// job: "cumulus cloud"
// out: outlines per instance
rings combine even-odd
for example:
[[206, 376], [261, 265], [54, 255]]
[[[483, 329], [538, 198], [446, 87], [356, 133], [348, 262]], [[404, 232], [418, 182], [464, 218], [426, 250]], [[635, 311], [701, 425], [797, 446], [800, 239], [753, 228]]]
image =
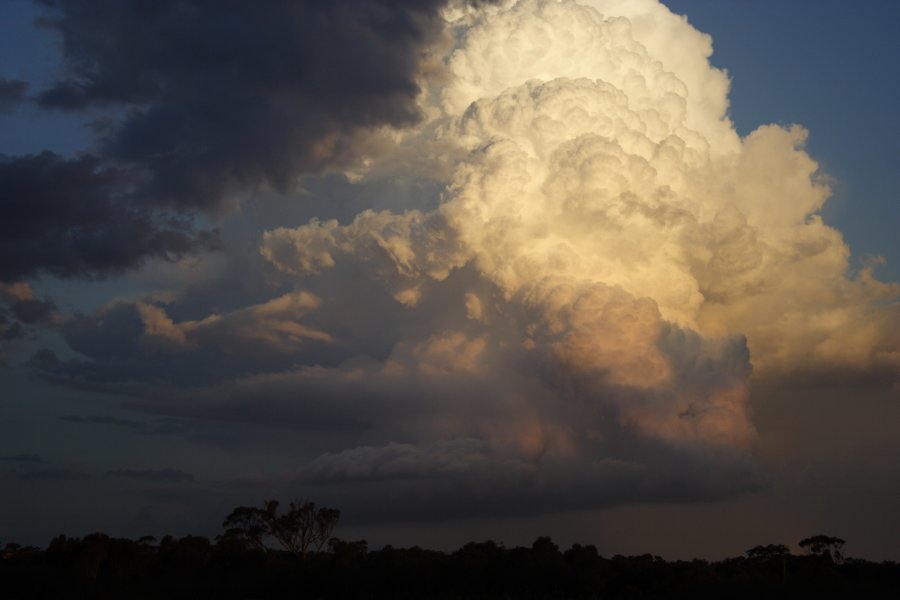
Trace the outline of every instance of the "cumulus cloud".
[[[466, 154], [449, 180], [442, 203], [435, 211], [398, 214], [366, 212], [344, 227], [332, 221], [267, 232], [262, 255], [287, 272], [315, 273], [334, 264], [337, 253], [379, 263], [372, 271], [408, 305], [424, 283], [445, 279], [449, 270], [471, 262], [508, 297], [523, 294], [538, 301], [549, 281], [616, 286], [639, 301], [652, 300], [664, 320], [716, 337], [736, 333], [748, 336], [755, 365], [762, 370], [800, 367], [810, 350], [818, 360], [860, 368], [895, 361], [897, 284], [882, 284], [867, 270], [848, 278], [848, 250], [839, 232], [825, 225], [817, 213], [830, 193], [817, 165], [803, 149], [807, 133], [800, 127], [763, 126], [741, 141], [727, 120], [727, 78], [708, 64], [709, 40], [656, 2], [634, 3], [622, 16], [620, 3], [523, 2], [466, 13], [453, 24], [466, 32], [447, 57], [448, 70], [434, 111], [436, 136], [456, 143]], [[673, 57], [656, 42], [668, 35], [680, 40]], [[576, 51], [588, 39], [593, 52]]]
[[[144, 393], [130, 406], [169, 415], [284, 428], [302, 433], [306, 454], [298, 457], [292, 483], [308, 494], [376, 518], [453, 517], [505, 512], [512, 504], [525, 513], [629, 503], [724, 498], [760, 485], [754, 462], [756, 435], [749, 398], [751, 376], [781, 381], [830, 373], [896, 383], [900, 356], [899, 286], [878, 281], [870, 268], [850, 274], [848, 245], [817, 214], [829, 195], [827, 179], [804, 149], [806, 130], [765, 124], [742, 140], [727, 117], [729, 78], [709, 64], [711, 40], [654, 0], [510, 0], [498, 3], [452, 4], [426, 22], [438, 30], [402, 48], [424, 50], [425, 59], [403, 73], [402, 109], [416, 118], [376, 118], [373, 122], [395, 126], [391, 148], [359, 146], [359, 159], [346, 174], [361, 195], [385, 181], [427, 180], [442, 192], [401, 213], [375, 201], [350, 220], [320, 219], [264, 232], [261, 256], [298, 290], [252, 306], [194, 319], [177, 319], [164, 304], [118, 300], [62, 329], [70, 346], [92, 360], [78, 365], [36, 356], [47, 373], [93, 381], [189, 381], [195, 387]], [[104, 96], [104, 78], [126, 77], [128, 93], [148, 100], [150, 110], [127, 120], [111, 141], [176, 100], [99, 60], [100, 49], [82, 53], [97, 74], [47, 92], [45, 104], [127, 101]], [[278, 134], [272, 149], [286, 153], [284, 172], [297, 173], [316, 164]], [[280, 175], [251, 156], [235, 177], [273, 183]], [[79, 2], [61, 2], [68, 19]]]
[[[317, 458], [303, 473], [314, 481], [402, 478], [456, 464], [493, 464], [499, 472], [528, 473], [535, 498], [590, 480], [590, 463], [614, 459], [636, 467], [641, 484], [585, 493], [596, 503], [664, 496], [663, 473], [677, 473], [685, 482], [696, 469], [732, 473], [721, 479], [732, 492], [754, 486], [751, 456], [756, 434], [750, 417], [748, 384], [751, 374], [778, 379], [819, 372], [881, 373], [895, 382], [900, 363], [898, 285], [879, 282], [870, 269], [851, 275], [847, 244], [817, 213], [831, 192], [816, 162], [805, 152], [806, 130], [765, 124], [742, 140], [727, 117], [729, 78], [709, 64], [711, 40], [657, 2], [521, 0], [445, 11], [448, 36], [437, 71], [424, 77], [419, 103], [429, 121], [401, 136], [394, 151], [354, 178], [403, 177], [411, 156], [445, 185], [439, 204], [399, 213], [368, 209], [345, 225], [331, 219], [265, 233], [261, 254], [279, 269], [310, 281], [342, 263], [356, 263], [420, 320], [425, 331], [397, 331], [395, 349], [387, 359], [365, 369], [300, 370], [284, 376], [283, 386], [327, 395], [334, 410], [361, 417], [369, 425], [358, 446]], [[479, 285], [464, 291], [448, 284], [459, 271], [474, 273]], [[445, 316], [450, 313], [467, 315], [463, 327]], [[270, 386], [272, 381], [245, 381], [244, 386]], [[442, 303], [422, 303], [437, 294]]]

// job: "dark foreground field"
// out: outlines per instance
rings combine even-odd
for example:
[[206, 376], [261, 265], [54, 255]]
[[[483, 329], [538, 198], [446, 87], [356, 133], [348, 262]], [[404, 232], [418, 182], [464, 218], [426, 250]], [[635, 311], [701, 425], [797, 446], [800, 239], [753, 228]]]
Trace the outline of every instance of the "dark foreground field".
[[203, 537], [128, 540], [96, 534], [81, 538], [58, 537], [44, 550], [7, 545], [0, 561], [0, 599], [67, 598], [80, 599], [111, 598], [211, 598], [408, 599], [507, 598], [900, 598], [900, 565], [834, 557], [829, 552], [799, 556], [787, 555], [783, 546], [758, 547], [745, 556], [714, 562], [701, 560], [668, 562], [652, 555], [601, 557], [593, 546], [575, 545], [563, 552], [548, 538], [538, 538], [531, 547], [506, 548], [493, 542], [469, 543], [451, 554], [417, 548], [368, 550], [365, 543], [331, 540], [328, 551], [308, 553], [305, 557], [287, 551], [250, 548], [224, 536], [214, 543]]

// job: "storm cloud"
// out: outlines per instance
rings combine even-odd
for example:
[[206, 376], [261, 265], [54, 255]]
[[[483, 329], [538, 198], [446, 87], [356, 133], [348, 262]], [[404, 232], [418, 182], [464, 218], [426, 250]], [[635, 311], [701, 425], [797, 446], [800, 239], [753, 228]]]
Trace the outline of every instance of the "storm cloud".
[[140, 191], [153, 202], [181, 208], [215, 209], [225, 203], [228, 195], [262, 186], [289, 190], [299, 174], [335, 166], [356, 159], [358, 130], [410, 124], [419, 119], [417, 78], [425, 45], [440, 31], [437, 9], [443, 1], [360, 1], [338, 2], [280, 0], [255, 6], [240, 1], [166, 0], [161, 2], [66, 0], [43, 0], [56, 12], [43, 23], [61, 33], [67, 69], [65, 77], [38, 95], [41, 107], [78, 111], [94, 107], [115, 107], [124, 117], [112, 120], [101, 136], [101, 152], [105, 159], [132, 166], [147, 174]]
[[[51, 26], [62, 33], [71, 76], [40, 95], [47, 108], [131, 107], [101, 135], [101, 162], [89, 166], [100, 187], [123, 171], [136, 177], [135, 205], [215, 212], [251, 188], [289, 189], [298, 177], [333, 171], [369, 205], [347, 220], [328, 216], [272, 226], [255, 241], [272, 294], [242, 306], [201, 314], [148, 298], [119, 298], [60, 327], [67, 344], [82, 357], [62, 362], [45, 350], [32, 363], [54, 381], [126, 393], [126, 407], [158, 415], [286, 431], [301, 439], [302, 452], [283, 458], [277, 486], [352, 509], [364, 519], [449, 518], [596, 508], [629, 503], [719, 500], [761, 487], [749, 388], [752, 377], [777, 384], [829, 375], [897, 384], [900, 286], [879, 281], [870, 268], [850, 272], [848, 245], [819, 214], [830, 193], [826, 177], [805, 149], [807, 133], [801, 126], [764, 125], [742, 138], [728, 118], [729, 77], [710, 65], [711, 40], [657, 2], [525, 0], [486, 4], [278, 2], [260, 10], [235, 2], [96, 3], [58, 0]], [[399, 209], [381, 194], [386, 182], [439, 191]], [[117, 269], [97, 264], [71, 273]]]
[[[448, 27], [457, 35], [442, 59], [445, 70], [419, 101], [433, 121], [405, 136], [391, 154], [359, 177], [404, 176], [393, 168], [412, 155], [446, 185], [438, 207], [395, 212], [368, 209], [344, 225], [333, 219], [265, 233], [262, 256], [303, 284], [344, 262], [358, 263], [400, 304], [431, 325], [431, 334], [400, 331], [394, 351], [378, 368], [297, 372], [295, 390], [334, 379], [333, 407], [344, 406], [358, 384], [361, 398], [346, 412], [365, 415], [371, 424], [359, 446], [315, 460], [312, 478], [380, 481], [386, 478], [409, 479], [412, 472], [383, 465], [443, 465], [433, 454], [456, 448], [455, 441], [477, 440], [460, 460], [517, 473], [521, 464], [537, 510], [549, 510], [572, 484], [595, 505], [666, 498], [665, 473], [687, 483], [695, 472], [730, 472], [713, 478], [733, 494], [755, 486], [752, 456], [757, 433], [749, 415], [749, 376], [786, 380], [800, 373], [840, 369], [871, 374], [897, 370], [898, 286], [877, 281], [868, 270], [849, 276], [846, 243], [817, 213], [831, 192], [804, 147], [806, 132], [798, 126], [762, 126], [742, 140], [728, 118], [728, 77], [709, 65], [710, 40], [658, 3], [524, 1], [448, 14]], [[589, 466], [607, 461], [638, 466], [640, 485], [602, 477], [592, 490]], [[461, 292], [445, 285], [453, 272], [471, 267], [483, 285]], [[388, 398], [390, 421], [359, 407], [376, 398]], [[479, 478], [482, 492], [503, 480], [496, 473]], [[445, 315], [466, 313], [464, 325]], [[685, 485], [703, 495], [700, 481]], [[422, 300], [441, 296], [439, 307]]]
[[44, 274], [66, 277], [95, 277], [118, 274], [137, 267], [150, 258], [175, 260], [187, 254], [218, 247], [218, 240], [214, 232], [197, 231], [189, 217], [163, 214], [144, 207], [128, 198], [130, 175], [123, 170], [104, 165], [100, 159], [91, 156], [69, 159], [50, 152], [34, 155], [0, 158], [0, 209], [4, 218], [0, 222], [0, 281], [11, 282]]
[[[153, 259], [174, 260], [220, 247], [216, 231], [196, 225], [198, 211], [211, 218], [237, 206], [246, 196], [264, 188], [290, 193], [301, 175], [354, 164], [379, 144], [377, 130], [407, 126], [422, 118], [416, 100], [426, 45], [441, 32], [437, 10], [443, 2], [359, 2], [277, 1], [258, 7], [235, 1], [186, 0], [107, 2], [75, 0], [42, 0], [48, 11], [38, 22], [60, 36], [64, 59], [59, 79], [35, 94], [38, 108], [84, 116], [97, 136], [89, 153], [67, 158], [48, 151], [35, 155], [3, 157], [0, 166], [0, 211], [3, 215], [0, 279], [7, 282], [43, 275], [90, 278], [121, 274]], [[29, 83], [4, 79], [0, 81], [0, 110], [9, 111], [22, 101]]]

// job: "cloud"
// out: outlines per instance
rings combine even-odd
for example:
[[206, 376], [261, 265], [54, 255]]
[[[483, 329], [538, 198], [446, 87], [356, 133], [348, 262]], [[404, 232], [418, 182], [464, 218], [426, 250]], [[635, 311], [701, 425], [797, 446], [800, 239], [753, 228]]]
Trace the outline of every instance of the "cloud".
[[[301, 320], [309, 313], [319, 308], [321, 300], [308, 292], [298, 291], [283, 295], [263, 303], [221, 315], [212, 315], [198, 321], [187, 322], [176, 325], [167, 320], [162, 332], [156, 330], [152, 320], [145, 316], [147, 335], [161, 335], [175, 340], [207, 347], [215, 346], [225, 353], [293, 353], [300, 346], [308, 342], [332, 343], [334, 339], [326, 332], [317, 330], [303, 324]], [[164, 313], [153, 313], [161, 321], [165, 320]]]
[[47, 273], [62, 277], [94, 277], [118, 274], [138, 266], [150, 258], [174, 260], [189, 254], [218, 247], [216, 233], [196, 231], [190, 218], [177, 218], [152, 211], [130, 200], [126, 195], [130, 177], [122, 170], [102, 165], [99, 159], [90, 156], [68, 159], [49, 152], [36, 155], [0, 158], [0, 211], [4, 216], [0, 228], [0, 280], [9, 283]]
[[[817, 213], [830, 193], [815, 163], [803, 149], [807, 133], [800, 127], [763, 126], [741, 141], [727, 120], [727, 79], [708, 64], [709, 40], [657, 3], [642, 3], [643, 16], [603, 18], [621, 8], [617, 3], [593, 2], [601, 12], [578, 4], [526, 1], [461, 17], [454, 25], [466, 32], [449, 55], [440, 94], [423, 99], [436, 121], [425, 127], [463, 157], [450, 176], [440, 207], [432, 211], [362, 212], [349, 225], [314, 220], [300, 228], [278, 228], [265, 234], [261, 254], [285, 272], [313, 275], [334, 264], [339, 257], [373, 264], [372, 273], [404, 304], [414, 305], [424, 286], [442, 281], [449, 271], [470, 262], [507, 296], [525, 295], [543, 304], [548, 281], [598, 283], [623, 289], [638, 302], [653, 301], [663, 319], [713, 337], [740, 333], [747, 337], [754, 365], [761, 375], [807, 369], [811, 353], [822, 370], [846, 367], [858, 370], [897, 368], [898, 285], [879, 282], [870, 269], [848, 276], [848, 249], [838, 231], [824, 224]], [[682, 41], [676, 54], [652, 53], [666, 35]], [[412, 134], [406, 140], [425, 155], [433, 146]], [[553, 31], [570, 31], [566, 38], [552, 35]]]
[[[444, 28], [416, 42], [429, 58], [403, 75], [414, 84], [401, 103], [416, 118], [379, 121], [396, 127], [391, 144], [369, 154], [346, 173], [360, 198], [373, 189], [372, 206], [350, 219], [315, 218], [297, 226], [282, 225], [263, 234], [259, 253], [295, 291], [220, 314], [175, 319], [178, 307], [119, 300], [64, 327], [67, 342], [91, 361], [65, 364], [40, 356], [47, 370], [71, 381], [141, 385], [129, 407], [184, 418], [257, 426], [302, 433], [305, 446], [285, 484], [373, 519], [500, 515], [513, 505], [524, 514], [642, 502], [698, 501], [730, 497], [760, 487], [749, 392], [751, 377], [783, 383], [831, 375], [895, 386], [900, 358], [899, 286], [878, 281], [870, 267], [853, 275], [841, 234], [817, 215], [830, 193], [826, 178], [804, 148], [807, 133], [799, 126], [764, 125], [742, 140], [727, 117], [729, 78], [709, 64], [711, 40], [657, 2], [519, 0], [495, 4], [448, 6], [428, 26]], [[110, 144], [171, 98], [98, 60], [99, 50], [87, 49], [87, 64], [102, 67], [73, 88], [59, 87], [43, 99], [46, 104], [146, 100], [150, 108], [112, 134]], [[442, 191], [403, 211], [385, 209], [374, 192], [387, 181], [421, 181]], [[244, 183], [278, 179], [255, 157], [249, 158]], [[106, 96], [98, 82], [126, 77], [121, 99]], [[286, 170], [294, 173], [317, 167], [300, 150]], [[328, 164], [350, 165], [327, 153]], [[192, 383], [173, 391], [168, 382]], [[273, 150], [287, 147], [276, 135]]]
[[28, 83], [20, 80], [8, 79], [4, 77], [0, 77], [0, 114], [8, 114], [14, 112], [25, 99], [28, 87]]
[[41, 300], [34, 297], [34, 293], [30, 285], [26, 282], [7, 283], [0, 280], [0, 364], [4, 363], [13, 352], [19, 341], [27, 337], [33, 325], [50, 324], [58, 319], [55, 303], [51, 300]]
[[123, 107], [130, 110], [103, 135], [102, 152], [106, 158], [143, 170], [149, 178], [141, 190], [156, 202], [187, 208], [216, 208], [235, 192], [260, 186], [289, 189], [301, 172], [317, 171], [353, 159], [359, 151], [357, 133], [370, 128], [406, 126], [419, 119], [417, 77], [425, 45], [440, 31], [436, 12], [444, 0], [415, 1], [355, 0], [337, 3], [280, 0], [255, 8], [240, 2], [213, 2], [209, 0], [165, 0], [148, 9], [140, 0], [98, 3], [82, 0], [42, 0], [54, 13], [43, 22], [61, 34], [66, 67], [64, 77], [38, 95], [39, 104], [47, 108], [79, 110], [95, 107]]
[[647, 501], [662, 502], [689, 502], [723, 498], [733, 495], [736, 485], [751, 489], [747, 482], [753, 471], [748, 464], [743, 472], [725, 472], [721, 461], [692, 459], [698, 468], [705, 469], [703, 478], [684, 469], [685, 455], [670, 456], [672, 471], [656, 470], [639, 461], [600, 459], [575, 463], [549, 460], [541, 465], [502, 456], [479, 440], [455, 440], [423, 445], [391, 444], [380, 447], [361, 447], [318, 458], [302, 471], [299, 484], [306, 486], [315, 485], [319, 496], [330, 502], [340, 503], [349, 518], [358, 522], [439, 520], [480, 516], [504, 517], [596, 508]]
[[186, 428], [184, 424], [172, 419], [158, 419], [152, 422], [116, 417], [109, 415], [62, 415], [59, 420], [73, 423], [95, 425], [102, 425], [122, 429], [138, 435], [165, 435], [183, 433]]
[[[241, 3], [204, 0], [165, 0], [148, 9], [142, 1], [92, 3], [82, 0], [41, 0], [48, 10], [38, 23], [60, 34], [63, 63], [60, 78], [34, 96], [42, 109], [73, 111], [90, 118], [97, 136], [88, 155], [67, 159], [51, 153], [0, 158], [0, 211], [3, 215], [0, 280], [9, 282], [49, 274], [62, 277], [92, 278], [123, 274], [153, 259], [174, 260], [221, 246], [216, 231], [201, 231], [195, 223], [198, 210], [213, 217], [261, 189], [293, 191], [300, 175], [353, 164], [388, 139], [377, 131], [406, 126], [419, 120], [418, 77], [425, 47], [440, 32], [438, 10], [444, 0], [408, 2], [358, 0], [336, 3], [284, 0], [253, 8]], [[0, 112], [12, 110], [25, 94], [26, 83], [0, 78]]]
[[30, 298], [31, 299], [16, 300], [10, 307], [11, 312], [20, 320], [25, 323], [36, 323], [48, 321], [54, 315], [56, 310], [56, 306], [54, 302], [50, 300], [41, 300]]
[[[15, 322], [10, 325], [6, 325], [5, 323], [0, 323], [0, 339], [6, 342], [10, 342], [22, 339], [24, 338], [26, 333], [25, 330], [20, 323]], [[5, 357], [5, 353], [0, 355]]]
[[184, 471], [172, 468], [165, 468], [163, 469], [145, 469], [141, 470], [133, 469], [119, 469], [106, 472], [108, 476], [154, 482], [167, 482], [176, 483], [191, 482], [195, 480], [193, 475]]
[[159, 386], [200, 385], [213, 383], [250, 373], [276, 371], [316, 357], [328, 356], [337, 342], [330, 334], [306, 322], [320, 307], [322, 301], [308, 291], [287, 292], [262, 303], [193, 320], [175, 321], [166, 311], [165, 306], [137, 300], [113, 300], [90, 315], [74, 315], [60, 325], [59, 329], [70, 348], [81, 354], [83, 358], [60, 360], [52, 350], [42, 349], [33, 356], [30, 363], [42, 376], [54, 382], [104, 391], [139, 395]]
[[[309, 367], [236, 379], [210, 387], [133, 401], [131, 407], [200, 420], [216, 420], [301, 431], [314, 444], [308, 451], [331, 448], [298, 466], [294, 484], [281, 484], [353, 507], [354, 513], [373, 519], [431, 515], [434, 519], [500, 513], [502, 505], [514, 504], [525, 512], [606, 506], [618, 503], [723, 497], [760, 485], [749, 452], [756, 438], [746, 408], [747, 348], [740, 337], [712, 344], [689, 332], [668, 327], [657, 350], [680, 364], [669, 382], [647, 386], [624, 384], [610, 379], [604, 369], [588, 364], [574, 368], [547, 343], [528, 348], [517, 324], [505, 329], [511, 337], [492, 336], [490, 330], [442, 331], [422, 340], [399, 342], [385, 361], [353, 360], [337, 368]], [[716, 474], [700, 481], [696, 474]]]
[[[806, 130], [765, 124], [742, 140], [727, 117], [729, 79], [709, 64], [710, 39], [657, 3], [523, 1], [445, 13], [452, 42], [443, 48], [443, 71], [423, 83], [422, 112], [432, 120], [406, 133], [391, 153], [357, 178], [407, 177], [408, 157], [438, 166], [415, 171], [444, 178], [440, 205], [397, 212], [366, 210], [344, 225], [332, 219], [270, 230], [264, 237], [260, 253], [280, 270], [308, 282], [345, 263], [357, 264], [433, 333], [400, 330], [391, 356], [366, 370], [299, 371], [290, 376], [297, 391], [318, 390], [329, 380], [334, 410], [363, 417], [369, 425], [359, 446], [316, 458], [305, 473], [316, 482], [344, 478], [347, 484], [442, 470], [464, 439], [477, 441], [466, 460], [482, 459], [502, 471], [509, 460], [533, 469], [528, 492], [545, 511], [555, 490], [583, 487], [589, 504], [662, 498], [674, 488], [716, 495], [689, 475], [697, 469], [731, 474], [718, 479], [731, 494], [756, 485], [752, 459], [756, 433], [749, 414], [749, 377], [780, 380], [839, 372], [895, 382], [900, 363], [898, 285], [879, 282], [869, 268], [851, 275], [846, 243], [817, 213], [830, 193], [826, 179], [805, 150]], [[628, 483], [592, 493], [588, 465], [613, 459], [634, 466]], [[481, 285], [461, 292], [448, 283], [458, 271], [472, 272]], [[469, 320], [462, 328], [446, 315], [463, 313]], [[390, 424], [368, 406], [375, 403], [390, 416]], [[489, 490], [496, 476], [484, 476], [478, 485]]]
[[36, 463], [44, 463], [45, 461], [40, 455], [32, 453], [23, 453], [19, 454], [0, 457], [0, 460], [7, 461], [15, 462]]
[[55, 481], [70, 482], [90, 479], [91, 476], [81, 471], [67, 468], [49, 468], [47, 469], [19, 471], [15, 473], [15, 477], [22, 481]]
[[295, 352], [297, 348], [307, 342], [331, 343], [333, 339], [326, 333], [304, 325], [301, 318], [320, 306], [321, 301], [310, 293], [299, 291], [289, 293], [260, 304], [239, 309], [222, 315], [214, 314], [195, 321], [174, 322], [160, 306], [142, 302], [114, 301], [101, 309], [94, 315], [74, 320], [65, 326], [64, 331], [70, 346], [88, 356], [100, 359], [157, 356], [187, 352], [196, 349], [248, 356], [260, 352], [269, 355]]

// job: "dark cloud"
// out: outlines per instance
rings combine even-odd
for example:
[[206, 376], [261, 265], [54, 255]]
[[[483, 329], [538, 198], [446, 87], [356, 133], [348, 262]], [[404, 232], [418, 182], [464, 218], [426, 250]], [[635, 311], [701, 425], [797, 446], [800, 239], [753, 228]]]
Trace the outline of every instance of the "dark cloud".
[[28, 83], [24, 81], [4, 78], [0, 76], [0, 114], [8, 114], [13, 112], [25, 99], [28, 87]]
[[[293, 453], [292, 478], [283, 476], [280, 490], [352, 507], [359, 520], [500, 515], [513, 506], [522, 514], [610, 506], [623, 503], [716, 500], [759, 487], [751, 451], [752, 433], [742, 412], [742, 384], [749, 376], [748, 349], [742, 336], [712, 341], [673, 325], [662, 326], [651, 342], [674, 369], [665, 386], [628, 385], [611, 379], [606, 369], [575, 368], [556, 354], [561, 334], [531, 328], [532, 345], [523, 340], [534, 309], [509, 301], [496, 313], [486, 301], [499, 296], [456, 274], [424, 290], [417, 309], [422, 322], [394, 328], [387, 355], [376, 358], [361, 352], [331, 367], [301, 354], [311, 329], [332, 331], [311, 320], [329, 309], [305, 292], [289, 292], [256, 305], [191, 321], [173, 321], [163, 306], [120, 300], [62, 326], [68, 343], [89, 360], [61, 362], [46, 352], [32, 362], [52, 381], [75, 387], [91, 383], [119, 393], [135, 392], [125, 403], [129, 409], [215, 426], [222, 447], [242, 447], [252, 436], [289, 434], [304, 440], [303, 452]], [[274, 349], [289, 341], [284, 355], [293, 366], [268, 361], [268, 370], [255, 369], [254, 355], [264, 355], [262, 338]], [[384, 324], [387, 314], [367, 311], [371, 297], [361, 295], [350, 298], [344, 312]], [[134, 430], [137, 422], [108, 417], [65, 417], [67, 421], [100, 424]], [[465, 299], [471, 289], [485, 298], [480, 321], [468, 317]], [[201, 366], [218, 377], [196, 377], [188, 388], [179, 370]], [[603, 289], [608, 297], [630, 307], [622, 293]], [[192, 424], [189, 441], [200, 441]], [[300, 333], [296, 338], [282, 338], [282, 332]]]
[[32, 453], [22, 453], [19, 454], [0, 457], [0, 460], [13, 462], [36, 463], [44, 463], [45, 461], [40, 455]]
[[107, 476], [156, 482], [172, 482], [176, 483], [185, 482], [190, 482], [195, 480], [194, 476], [187, 472], [172, 468], [165, 468], [161, 469], [146, 469], [142, 470], [130, 469], [120, 469], [107, 472]]
[[104, 157], [142, 170], [149, 177], [141, 190], [155, 201], [175, 206], [210, 208], [218, 206], [228, 192], [265, 185], [287, 189], [299, 173], [318, 170], [351, 157], [354, 133], [362, 128], [406, 125], [418, 120], [416, 78], [425, 44], [437, 33], [437, 10], [444, 0], [349, 0], [335, 3], [318, 0], [278, 0], [258, 5], [235, 0], [166, 0], [150, 3], [139, 0], [41, 0], [56, 13], [43, 22], [61, 34], [67, 68], [65, 77], [38, 96], [42, 107], [76, 110], [97, 107], [123, 108], [125, 117], [102, 131]]
[[35, 325], [48, 324], [57, 317], [56, 306], [51, 300], [41, 300], [33, 297], [33, 291], [27, 283], [23, 282], [5, 283], [0, 278], [0, 365], [6, 364], [7, 359], [12, 356], [19, 342], [29, 336]]
[[[557, 465], [555, 472], [541, 473], [549, 467], [501, 460], [488, 456], [465, 457], [458, 465], [447, 465], [447, 448], [424, 448], [428, 460], [417, 464], [424, 449], [415, 448], [409, 450], [413, 456], [398, 455], [394, 460], [412, 462], [401, 466], [409, 473], [391, 473], [381, 478], [364, 473], [347, 480], [313, 480], [306, 470], [297, 484], [277, 486], [284, 490], [308, 490], [315, 484], [315, 494], [326, 504], [340, 505], [350, 524], [415, 521], [432, 522], [454, 519], [521, 516], [584, 510], [650, 502], [663, 504], [720, 501], [761, 489], [753, 467], [746, 465], [740, 470], [723, 470], [716, 459], [679, 456], [671, 457], [668, 465], [658, 456], [659, 464], [619, 463], [612, 461], [584, 461], [568, 465]], [[684, 469], [684, 459], [694, 461], [694, 469]], [[368, 449], [380, 460], [381, 449]], [[666, 466], [674, 467], [673, 471], [666, 472]], [[427, 456], [433, 450], [436, 456]]]
[[0, 340], [9, 341], [21, 339], [25, 337], [25, 329], [19, 322], [15, 322], [8, 326], [0, 324]]
[[138, 362], [120, 361], [102, 362], [82, 360], [77, 358], [65, 360], [59, 358], [53, 350], [44, 348], [35, 352], [25, 364], [33, 369], [38, 378], [51, 383], [78, 390], [109, 394], [132, 395], [141, 395], [146, 392], [146, 384], [137, 387], [133, 382], [150, 380], [152, 371], [159, 366], [148, 360], [146, 365]]
[[31, 364], [47, 376], [73, 379], [77, 382], [111, 383], [134, 382], [198, 385], [246, 374], [287, 369], [299, 362], [335, 363], [340, 355], [333, 338], [317, 328], [306, 324], [308, 313], [315, 313], [320, 303], [316, 297], [305, 292], [292, 292], [230, 312], [208, 314], [197, 320], [174, 321], [166, 312], [167, 306], [122, 300], [112, 302], [90, 315], [75, 315], [59, 328], [71, 348], [90, 360], [77, 359], [61, 361], [48, 351], [34, 356]]
[[140, 435], [163, 435], [181, 433], [185, 431], [184, 423], [171, 419], [157, 419], [151, 422], [105, 415], [62, 415], [59, 420], [73, 423], [108, 426]]
[[89, 357], [99, 359], [122, 359], [140, 352], [139, 339], [144, 331], [144, 325], [134, 304], [122, 302], [113, 304], [90, 316], [77, 317], [63, 328], [65, 338], [71, 348]]
[[217, 247], [217, 236], [208, 232], [197, 232], [189, 218], [160, 214], [138, 206], [124, 197], [130, 179], [123, 170], [102, 166], [98, 158], [87, 156], [69, 160], [48, 151], [40, 154], [0, 159], [0, 265], [0, 281], [12, 281], [44, 272], [63, 277], [86, 277], [116, 274], [138, 266], [148, 258], [174, 260], [191, 253]]
[[49, 370], [58, 368], [60, 366], [61, 362], [55, 353], [50, 349], [44, 348], [35, 352], [30, 362], [34, 366], [40, 368]]
[[0, 311], [0, 367], [6, 367], [16, 348], [19, 342], [26, 337], [26, 331], [20, 322], [9, 322]]
[[56, 309], [55, 303], [51, 300], [41, 300], [30, 298], [16, 301], [9, 307], [13, 314], [21, 321], [28, 324], [39, 323], [49, 320], [54, 314]]
[[17, 472], [16, 477], [21, 480], [26, 481], [40, 480], [61, 481], [73, 481], [90, 479], [90, 475], [77, 470], [66, 468], [51, 468], [53, 469], [32, 470]]
[[[353, 161], [361, 131], [384, 126], [403, 126], [417, 121], [417, 78], [426, 45], [439, 32], [437, 10], [445, 0], [353, 0], [342, 2], [276, 0], [261, 7], [234, 0], [166, 0], [149, 4], [140, 0], [40, 0], [51, 10], [40, 23], [60, 33], [65, 67], [61, 79], [36, 96], [40, 107], [90, 112], [98, 136], [91, 156], [69, 159], [50, 153], [0, 158], [0, 282], [49, 274], [64, 277], [103, 277], [136, 268], [149, 258], [173, 259], [219, 246], [216, 235], [194, 229], [193, 210], [213, 211], [234, 202], [236, 195], [267, 186], [287, 191], [301, 174]], [[0, 111], [24, 99], [26, 83], [0, 79]], [[161, 215], [160, 206], [175, 213]]]
[[153, 379], [153, 372], [161, 372], [167, 380], [177, 380], [183, 383], [198, 379], [192, 374], [189, 364], [180, 370], [173, 361], [166, 365], [149, 357], [108, 361], [84, 360], [76, 358], [64, 360], [59, 358], [53, 350], [44, 347], [33, 354], [26, 364], [33, 369], [38, 377], [48, 382], [73, 389], [87, 391], [128, 396], [141, 396], [154, 392], [151, 383], [160, 384], [160, 378]]
[[[310, 367], [234, 380], [215, 386], [132, 401], [131, 408], [179, 415], [202, 421], [216, 420], [329, 435], [298, 458], [296, 479], [260, 483], [347, 507], [359, 520], [439, 519], [594, 508], [634, 502], [684, 502], [727, 498], [761, 486], [754, 460], [744, 447], [732, 446], [731, 418], [720, 407], [710, 406], [705, 389], [727, 389], [747, 375], [746, 343], [737, 337], [714, 345], [673, 327], [659, 344], [684, 362], [676, 387], [681, 397], [658, 390], [626, 390], [620, 386], [573, 379], [569, 386], [561, 385], [559, 368], [548, 368], [549, 358], [524, 351], [511, 358], [490, 345], [478, 353], [477, 361], [466, 360], [481, 344], [456, 335], [442, 335], [417, 344], [399, 343], [387, 361], [350, 361], [336, 369]], [[723, 439], [708, 439], [704, 430], [713, 418]], [[522, 346], [508, 341], [501, 348]]]

